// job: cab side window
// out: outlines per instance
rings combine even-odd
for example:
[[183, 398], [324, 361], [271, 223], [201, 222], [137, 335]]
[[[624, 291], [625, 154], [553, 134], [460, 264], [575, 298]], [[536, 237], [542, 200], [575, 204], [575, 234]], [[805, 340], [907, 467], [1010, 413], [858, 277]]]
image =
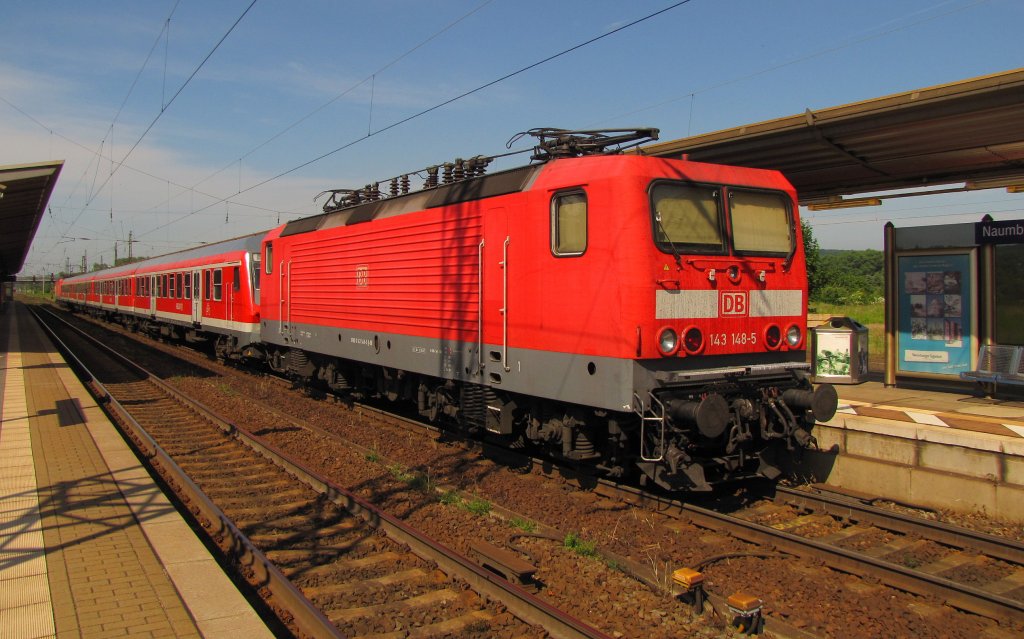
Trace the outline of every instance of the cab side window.
[[575, 256], [582, 255], [587, 247], [587, 233], [588, 211], [586, 194], [581, 189], [568, 192], [558, 193], [552, 198], [551, 209], [551, 251], [556, 256]]

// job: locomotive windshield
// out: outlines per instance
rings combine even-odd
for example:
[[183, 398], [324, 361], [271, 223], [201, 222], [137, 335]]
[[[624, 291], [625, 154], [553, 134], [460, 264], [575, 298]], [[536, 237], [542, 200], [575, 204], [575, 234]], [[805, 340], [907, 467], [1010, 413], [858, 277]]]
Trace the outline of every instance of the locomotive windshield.
[[733, 247], [737, 254], [788, 254], [792, 249], [793, 237], [787, 203], [788, 199], [781, 193], [731, 190], [729, 196], [730, 221]]
[[671, 252], [681, 249], [687, 252], [724, 253], [725, 248], [722, 218], [719, 204], [721, 199], [719, 188], [676, 183], [657, 183], [652, 190], [652, 207], [654, 215], [654, 231], [656, 243], [661, 250]]
[[[770, 191], [757, 191], [670, 182], [657, 182], [651, 189], [654, 240], [659, 249], [667, 253], [687, 253], [726, 254], [727, 228], [732, 230], [730, 240], [734, 253], [744, 255], [788, 255], [792, 249], [794, 235], [787, 197], [782, 193]], [[723, 189], [727, 193], [728, 213], [723, 211]], [[726, 213], [730, 224], [725, 224]]]

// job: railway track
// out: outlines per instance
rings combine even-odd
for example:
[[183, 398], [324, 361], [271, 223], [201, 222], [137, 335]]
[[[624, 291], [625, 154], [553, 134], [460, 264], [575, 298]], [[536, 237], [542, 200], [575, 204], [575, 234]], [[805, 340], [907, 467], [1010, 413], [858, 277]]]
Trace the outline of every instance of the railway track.
[[[679, 529], [690, 523], [792, 556], [805, 558], [839, 571], [868, 578], [868, 586], [875, 581], [1005, 623], [1024, 624], [1024, 571], [1024, 546], [1018, 542], [876, 508], [853, 498], [779, 488], [772, 503], [762, 502], [729, 514], [603, 481], [596, 484], [595, 492], [606, 497], [645, 505], [678, 521]], [[663, 575], [650, 574], [641, 566], [629, 566], [618, 557], [609, 557], [624, 569], [635, 570], [644, 582], [668, 587]], [[765, 630], [798, 636], [777, 619], [767, 618]], [[337, 437], [298, 420], [289, 420], [295, 426], [319, 432], [323, 436]], [[564, 477], [572, 475], [570, 470], [552, 468], [550, 472]], [[722, 608], [726, 593], [711, 598]], [[524, 460], [539, 469], [545, 466], [537, 460]], [[385, 415], [390, 422], [403, 421], [400, 417]], [[593, 478], [582, 478], [582, 483], [593, 485]], [[424, 428], [424, 425], [405, 425], [409, 428]], [[669, 530], [677, 526], [669, 521]]]
[[[186, 398], [139, 367], [54, 316], [36, 316], [128, 429], [129, 436], [252, 584], [269, 594], [268, 604], [297, 635], [324, 637], [371, 637], [492, 636], [497, 630], [508, 636], [537, 635], [525, 624], [538, 624], [555, 637], [605, 637], [600, 632], [558, 610], [306, 469], [300, 462], [264, 444], [245, 431]], [[527, 623], [500, 614], [503, 606]]]
[[1024, 623], [1024, 543], [873, 506], [863, 499], [821, 490], [807, 491], [779, 487], [773, 502], [733, 514], [743, 519], [764, 524], [822, 546], [817, 556], [832, 555], [853, 570], [876, 577], [885, 583], [919, 594], [934, 596], [956, 607], [998, 620]]
[[831, 569], [875, 580], [903, 591], [932, 598], [953, 607], [1003, 623], [1024, 625], [1024, 543], [900, 513], [867, 504], [865, 499], [778, 487], [774, 499], [727, 513], [601, 481], [599, 492], [655, 508], [680, 522], [666, 524], [670, 530], [691, 523], [705, 529], [714, 530], [775, 551], [823, 563]]

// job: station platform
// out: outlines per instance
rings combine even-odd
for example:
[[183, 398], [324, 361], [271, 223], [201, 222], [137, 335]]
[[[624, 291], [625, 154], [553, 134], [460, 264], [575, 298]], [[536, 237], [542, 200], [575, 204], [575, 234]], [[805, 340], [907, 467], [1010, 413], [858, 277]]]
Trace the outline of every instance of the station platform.
[[968, 385], [919, 384], [898, 380], [895, 387], [886, 387], [878, 377], [862, 383], [835, 385], [840, 403], [834, 418], [813, 428], [818, 447], [801, 458], [791, 470], [792, 474], [831, 487], [882, 498], [917, 507], [956, 512], [965, 515], [981, 513], [1000, 521], [1024, 522], [1024, 401], [1012, 395], [989, 397]]
[[1010, 396], [986, 397], [965, 384], [961, 387], [937, 388], [926, 385], [912, 385], [905, 382], [894, 387], [887, 387], [879, 380], [870, 380], [859, 384], [835, 385], [839, 398], [839, 414], [855, 415], [911, 424], [920, 424], [962, 431], [1013, 438], [1024, 438], [1024, 397], [1017, 398]]
[[0, 638], [73, 637], [272, 637], [271, 632], [172, 505], [21, 303], [7, 303], [0, 313], [0, 625]]

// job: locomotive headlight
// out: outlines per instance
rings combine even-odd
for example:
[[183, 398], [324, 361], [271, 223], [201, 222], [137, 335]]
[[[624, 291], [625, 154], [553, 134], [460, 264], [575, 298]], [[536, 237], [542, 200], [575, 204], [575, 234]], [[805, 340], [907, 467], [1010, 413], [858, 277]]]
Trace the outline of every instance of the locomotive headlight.
[[663, 329], [659, 335], [658, 342], [659, 349], [662, 354], [668, 356], [674, 354], [677, 350], [679, 345], [677, 332], [670, 328]]
[[798, 347], [802, 340], [802, 333], [799, 327], [794, 324], [787, 329], [786, 340], [788, 345], [792, 348]]

